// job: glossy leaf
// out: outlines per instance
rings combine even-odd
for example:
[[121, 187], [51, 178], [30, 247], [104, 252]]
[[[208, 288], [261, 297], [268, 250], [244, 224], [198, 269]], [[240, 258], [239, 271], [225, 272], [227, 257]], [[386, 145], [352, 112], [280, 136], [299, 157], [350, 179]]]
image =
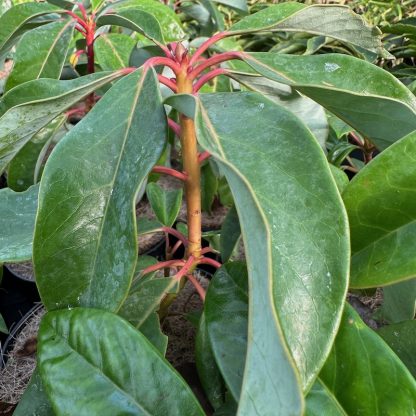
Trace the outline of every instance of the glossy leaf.
[[115, 70], [127, 67], [129, 66], [129, 61], [130, 55], [135, 45], [135, 41], [130, 37], [126, 35], [114, 33], [102, 34], [96, 40], [94, 44], [94, 49], [95, 55], [98, 60], [100, 67], [104, 70]]
[[[260, 378], [258, 358], [253, 369], [258, 336], [264, 348], [275, 348], [283, 343], [277, 322], [281, 324], [284, 336], [301, 376], [302, 384], [305, 390], [312, 384], [329, 351], [340, 321], [347, 285], [349, 262], [349, 242], [346, 217], [341, 200], [323, 153], [315, 139], [293, 114], [262, 96], [254, 93], [235, 93], [229, 94], [202, 95], [196, 120], [198, 139], [203, 147], [211, 152], [225, 175], [232, 191], [240, 220], [248, 264], [251, 291], [249, 324], [250, 330], [246, 367], [246, 386]], [[268, 372], [283, 374], [281, 370], [271, 370], [272, 366], [280, 364], [283, 360], [276, 350], [276, 360], [265, 363]], [[308, 154], [307, 158], [299, 159], [299, 154]], [[270, 357], [270, 350], [263, 355]], [[286, 377], [285, 388], [289, 387]], [[276, 379], [274, 385], [281, 385]]]
[[27, 82], [18, 86], [3, 96], [0, 103], [0, 174], [5, 168], [20, 150], [39, 130], [47, 125], [61, 113], [95, 90], [120, 77], [123, 73], [117, 72], [111, 73], [103, 72], [98, 74], [94, 74], [68, 81], [62, 81], [47, 79], [41, 79]]
[[244, 263], [237, 262], [226, 264], [216, 272], [208, 288], [204, 309], [208, 337], [215, 360], [235, 401], [239, 402], [240, 398], [247, 351], [248, 311], [248, 283], [247, 270]]
[[416, 276], [416, 260], [413, 249], [416, 242], [416, 191], [413, 185], [416, 180], [416, 133], [412, 133], [390, 147], [379, 155], [356, 175], [343, 193], [344, 202], [348, 213], [351, 232], [351, 245], [353, 254], [351, 268], [351, 286], [358, 288], [383, 286], [411, 278]]
[[114, 10], [116, 13], [128, 11], [134, 9], [145, 12], [149, 14], [156, 19], [160, 26], [165, 42], [171, 42], [180, 40], [185, 37], [185, 33], [178, 15], [174, 12], [172, 8], [163, 3], [152, 0], [125, 0], [116, 4], [110, 5], [109, 10]]
[[81, 122], [76, 125], [57, 146], [47, 163], [42, 178], [39, 198], [40, 202], [34, 241], [34, 262], [38, 287], [43, 301], [48, 310], [77, 305], [117, 310], [127, 294], [132, 279], [137, 256], [137, 245], [135, 208], [136, 194], [165, 147], [166, 118], [155, 74], [152, 70], [144, 72], [137, 70], [114, 85]]
[[321, 373], [320, 377], [329, 390], [333, 393], [348, 415], [354, 416], [405, 415], [410, 415], [416, 407], [416, 382], [404, 365], [379, 336], [364, 324], [358, 315], [351, 306], [347, 305], [332, 351]]
[[306, 6], [302, 4], [294, 2], [287, 2], [289, 3], [278, 4], [270, 6], [252, 15], [246, 17], [232, 26], [231, 32], [237, 34], [250, 33], [262, 31], [304, 32], [318, 35], [331, 37], [345, 43], [349, 43], [378, 54], [384, 55], [380, 36], [381, 32], [378, 28], [368, 26], [362, 17], [352, 11], [348, 6], [329, 5], [318, 5]]
[[336, 398], [327, 388], [320, 379], [317, 379], [313, 385], [306, 398], [306, 411], [305, 416], [347, 416], [347, 414], [338, 402]]
[[416, 320], [410, 320], [381, 327], [377, 332], [397, 355], [416, 379]]
[[183, 192], [182, 188], [169, 190], [164, 189], [156, 183], [149, 183], [146, 188], [146, 193], [152, 208], [155, 213], [158, 220], [165, 226], [170, 227], [173, 225], [179, 213], [182, 203], [182, 198]]
[[30, 2], [30, 3], [16, 5], [3, 14], [0, 18], [0, 57], [12, 47], [19, 37], [27, 30], [31, 28], [27, 23], [40, 16], [60, 11], [60, 9], [50, 4]]
[[19, 262], [32, 259], [32, 244], [35, 219], [38, 203], [38, 197], [39, 185], [30, 187], [27, 191], [21, 193], [17, 193], [8, 188], [0, 190], [0, 210], [1, 214], [0, 219], [0, 263], [11, 262]]
[[75, 25], [72, 19], [70, 20], [53, 22], [30, 31], [23, 35], [17, 47], [14, 57], [14, 65], [6, 83], [6, 91], [16, 86], [25, 82], [41, 78], [59, 79], [63, 66], [65, 62], [69, 46], [72, 39]]
[[288, 86], [265, 78], [265, 77], [238, 75], [232, 77], [251, 90], [258, 92], [289, 110], [299, 117], [312, 132], [322, 147], [325, 148], [325, 144], [328, 136], [329, 127], [324, 108], [309, 98], [301, 95], [297, 92], [293, 90]]
[[[384, 149], [397, 140], [416, 129], [416, 97], [399, 81], [386, 71], [374, 65], [350, 56], [338, 54], [329, 54], [310, 56], [284, 55], [280, 54], [259, 52], [243, 54], [243, 60], [262, 75], [275, 81], [292, 86], [296, 90], [312, 99], [352, 126], [356, 130], [372, 140], [380, 149]], [[360, 78], [354, 75], [360, 73]]]
[[168, 337], [162, 331], [158, 313], [154, 312], [154, 313], [150, 314], [148, 318], [143, 323], [140, 327], [140, 331], [157, 349], [165, 357], [168, 344]]
[[19, 402], [19, 403], [13, 414], [15, 416], [26, 416], [30, 415], [39, 416], [55, 416], [48, 398], [45, 391], [38, 369], [35, 370], [25, 391]]
[[98, 310], [78, 308], [79, 309], [50, 312], [44, 317], [40, 328], [38, 358], [41, 376], [54, 410], [58, 415], [75, 414], [80, 416], [103, 415], [179, 415], [200, 416], [205, 415], [188, 385], [184, 381], [143, 335], [121, 318], [111, 313]]
[[48, 125], [39, 131], [17, 154], [8, 166], [7, 177], [7, 184], [12, 189], [20, 192], [25, 190], [35, 183], [36, 183], [39, 175], [40, 167], [46, 152], [51, 141], [67, 119], [66, 115], [59, 116]]
[[239, 220], [237, 211], [234, 204], [230, 209], [225, 218], [222, 224], [221, 231], [220, 244], [220, 248], [221, 258], [224, 263], [229, 260], [241, 236], [241, 232]]
[[393, 285], [384, 287], [383, 290], [383, 303], [381, 308], [376, 312], [380, 314], [383, 321], [394, 323], [414, 319], [416, 314], [416, 279], [414, 278], [409, 280], [397, 283]]
[[199, 378], [209, 401], [214, 409], [220, 408], [223, 404], [225, 399], [224, 394], [225, 388], [223, 380], [214, 357], [208, 335], [205, 316], [203, 313], [199, 321], [195, 344], [195, 359]]
[[151, 14], [136, 8], [134, 9], [119, 10], [117, 13], [110, 10], [104, 14], [100, 15], [97, 20], [97, 26], [110, 25], [114, 25], [124, 27], [130, 29], [159, 42], [164, 42], [160, 25], [156, 19]]

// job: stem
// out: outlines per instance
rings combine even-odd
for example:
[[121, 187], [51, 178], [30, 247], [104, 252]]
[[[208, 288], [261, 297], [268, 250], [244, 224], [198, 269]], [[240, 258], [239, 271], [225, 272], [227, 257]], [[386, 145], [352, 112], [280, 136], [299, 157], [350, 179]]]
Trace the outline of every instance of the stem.
[[205, 290], [198, 281], [192, 274], [185, 275], [192, 284], [203, 302], [205, 301], [205, 298], [206, 294]]
[[[188, 238], [189, 242], [187, 250], [187, 256], [199, 259], [201, 255], [201, 199], [200, 176], [200, 165], [198, 159], [198, 152], [194, 121], [182, 114], [180, 116], [181, 134], [180, 138], [181, 142], [183, 158], [183, 168], [188, 176], [185, 182], [185, 194], [187, 209], [188, 231]], [[188, 65], [186, 64], [181, 66], [181, 70], [177, 75], [177, 79], [178, 93], [191, 94], [193, 89], [192, 80], [187, 73]]]
[[163, 166], [154, 166], [152, 170], [153, 173], [157, 173], [166, 174], [181, 180], [184, 181], [187, 179], [187, 175], [174, 169]]
[[176, 136], [180, 137], [181, 133], [180, 126], [173, 120], [169, 118], [168, 119], [168, 125], [171, 130], [176, 134]]
[[183, 234], [176, 230], [170, 227], [162, 227], [162, 231], [163, 231], [170, 234], [174, 236], [180, 240], [186, 247], [188, 244], [188, 242], [186, 238]]
[[169, 88], [174, 92], [176, 93], [177, 92], [177, 88], [175, 83], [166, 77], [160, 74], [157, 75], [157, 76], [160, 83], [161, 83]]
[[188, 74], [188, 76], [192, 81], [205, 70], [210, 67], [221, 63], [226, 61], [235, 59], [242, 60], [242, 53], [233, 51], [231, 52], [227, 52], [215, 55], [212, 57], [204, 61]]
[[164, 57], [155, 57], [148, 59], [145, 63], [146, 66], [152, 66], [152, 67], [161, 65], [166, 66], [172, 69], [172, 71], [176, 74], [181, 71], [181, 69], [179, 65], [171, 59]]
[[193, 92], [195, 93], [199, 91], [205, 84], [214, 78], [220, 75], [228, 75], [229, 71], [223, 68], [218, 68], [209, 72], [200, 78], [195, 84], [193, 88]]
[[152, 272], [159, 270], [163, 268], [174, 267], [183, 266], [185, 261], [181, 260], [170, 260], [168, 261], [160, 262], [154, 265], [148, 267], [142, 270], [140, 274], [143, 276]]
[[211, 46], [220, 40], [226, 37], [229, 34], [226, 32], [220, 32], [207, 40], [197, 49], [190, 60], [190, 64], [191, 66], [196, 63], [196, 62], [201, 55]]
[[207, 257], [202, 257], [198, 262], [198, 264], [205, 264], [210, 265], [216, 268], [218, 268], [222, 267], [222, 264], [215, 260]]
[[198, 156], [198, 162], [201, 163], [210, 157], [211, 157], [211, 154], [207, 151], [205, 151], [201, 153]]

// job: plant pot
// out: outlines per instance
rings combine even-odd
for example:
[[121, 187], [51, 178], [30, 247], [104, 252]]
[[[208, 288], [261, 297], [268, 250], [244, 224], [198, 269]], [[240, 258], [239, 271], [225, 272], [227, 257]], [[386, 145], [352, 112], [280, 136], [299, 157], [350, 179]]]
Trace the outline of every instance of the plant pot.
[[36, 337], [40, 320], [44, 312], [42, 304], [38, 303], [13, 327], [2, 349], [0, 371], [0, 410], [1, 414], [11, 415], [14, 408], [20, 400], [25, 389], [36, 366]]
[[[12, 274], [8, 268], [4, 267], [3, 278], [0, 287], [0, 313], [3, 317], [9, 330], [15, 326], [22, 318], [25, 314], [33, 308], [35, 302], [40, 300], [37, 288], [34, 282], [21, 279]], [[3, 343], [8, 336], [4, 334], [0, 334], [0, 342]]]

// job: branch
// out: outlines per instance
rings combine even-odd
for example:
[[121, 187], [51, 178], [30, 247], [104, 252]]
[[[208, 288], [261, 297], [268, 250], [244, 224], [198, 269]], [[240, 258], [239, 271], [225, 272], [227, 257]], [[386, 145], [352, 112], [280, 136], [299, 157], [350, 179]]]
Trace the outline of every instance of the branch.
[[184, 181], [188, 178], [187, 177], [186, 173], [183, 173], [171, 168], [163, 166], [154, 166], [152, 170], [153, 173], [157, 173], [166, 174], [176, 178], [180, 180]]
[[161, 65], [166, 66], [170, 68], [174, 71], [175, 75], [179, 73], [181, 69], [179, 65], [174, 61], [171, 59], [164, 57], [152, 57], [147, 60], [144, 65], [148, 67], [160, 66]]
[[205, 289], [204, 289], [195, 277], [191, 274], [187, 274], [186, 276], [188, 279], [192, 284], [196, 290], [198, 294], [203, 302], [205, 301], [206, 293]]
[[177, 93], [177, 87], [175, 83], [171, 80], [164, 76], [160, 74], [157, 75], [157, 76], [160, 83], [161, 83], [169, 88], [174, 92]]
[[181, 233], [173, 228], [164, 226], [163, 228], [162, 226], [162, 231], [163, 231], [170, 234], [174, 236], [183, 243], [185, 247], [188, 245], [188, 241], [186, 237]]
[[181, 133], [181, 129], [179, 125], [173, 120], [169, 118], [168, 119], [168, 125], [171, 130], [179, 137], [180, 137]]
[[202, 258], [198, 260], [198, 264], [205, 264], [210, 265], [216, 268], [218, 268], [222, 267], [222, 264], [215, 260], [210, 258], [204, 257], [202, 257]]
[[211, 46], [220, 40], [224, 38], [230, 34], [226, 32], [220, 32], [207, 40], [197, 49], [190, 60], [190, 65], [193, 65], [204, 52]]
[[223, 68], [218, 68], [209, 72], [203, 76], [197, 81], [193, 87], [193, 93], [195, 93], [199, 91], [205, 84], [214, 78], [221, 75], [229, 75], [229, 71]]
[[199, 65], [192, 71], [188, 75], [189, 79], [193, 80], [205, 70], [210, 67], [221, 63], [226, 61], [235, 59], [242, 60], [243, 54], [240, 52], [227, 52], [218, 54], [206, 60]]

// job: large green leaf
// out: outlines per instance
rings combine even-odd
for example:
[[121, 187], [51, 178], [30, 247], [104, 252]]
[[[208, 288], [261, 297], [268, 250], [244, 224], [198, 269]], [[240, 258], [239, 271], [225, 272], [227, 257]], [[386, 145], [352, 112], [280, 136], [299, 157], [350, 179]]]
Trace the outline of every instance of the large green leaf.
[[123, 12], [134, 9], [145, 12], [149, 14], [156, 19], [160, 26], [165, 42], [171, 42], [180, 40], [185, 37], [185, 33], [178, 15], [174, 12], [172, 8], [160, 2], [152, 0], [126, 0], [110, 6], [107, 10], [115, 11], [118, 15], [121, 10]]
[[38, 359], [42, 380], [57, 415], [75, 414], [79, 416], [98, 415], [102, 416], [129, 415], [204, 416], [203, 412], [191, 389], [143, 335], [121, 318], [111, 313], [92, 309], [78, 309], [50, 312], [44, 317], [40, 327]]
[[65, 110], [95, 90], [121, 76], [121, 72], [108, 73], [103, 72], [98, 74], [94, 74], [68, 81], [61, 81], [49, 79], [33, 80], [18, 86], [4, 95], [0, 102], [0, 173], [4, 171], [7, 165], [27, 142], [40, 130]]
[[402, 322], [381, 327], [377, 332], [393, 350], [403, 362], [416, 379], [416, 319]]
[[247, 0], [212, 0], [217, 3], [222, 4], [236, 10], [236, 11], [241, 12], [244, 14], [248, 14], [248, 9]]
[[112, 33], [108, 34], [102, 34], [95, 40], [94, 47], [95, 55], [101, 68], [104, 70], [114, 70], [124, 68], [129, 66], [130, 55], [136, 43], [132, 38], [123, 34]]
[[210, 284], [207, 293], [204, 310], [209, 342], [216, 362], [235, 401], [239, 401], [240, 397], [246, 358], [247, 348], [248, 316], [248, 283], [247, 270], [244, 263], [235, 262], [227, 264], [217, 271]]
[[60, 11], [61, 9], [46, 3], [39, 3], [31, 2], [24, 4], [20, 4], [11, 8], [0, 17], [0, 56], [9, 49], [10, 49], [17, 40], [24, 32], [32, 27], [27, 23], [40, 16]]
[[97, 26], [110, 25], [114, 25], [124, 27], [140, 33], [153, 40], [164, 43], [161, 27], [158, 22], [151, 14], [136, 8], [134, 9], [130, 9], [120, 10], [116, 12], [110, 9], [105, 13], [99, 16], [97, 20]]
[[214, 357], [208, 335], [205, 316], [203, 312], [199, 321], [195, 344], [195, 359], [199, 378], [209, 401], [215, 410], [219, 408], [224, 404], [224, 394], [225, 388], [223, 380]]
[[333, 393], [348, 415], [355, 416], [377, 416], [381, 415], [398, 416], [413, 414], [416, 407], [416, 382], [405, 366], [377, 334], [366, 326], [355, 311], [347, 305], [332, 351], [321, 373], [320, 377], [329, 390]]
[[[338, 326], [347, 285], [349, 248], [346, 218], [341, 201], [324, 156], [317, 142], [296, 117], [285, 109], [256, 93], [202, 94], [196, 121], [198, 138], [203, 147], [212, 153], [226, 176], [236, 202], [247, 256], [250, 281], [250, 329], [244, 392], [259, 378], [258, 349], [258, 342], [266, 349], [284, 345], [280, 332], [280, 324], [289, 348], [299, 370], [304, 388], [310, 386], [328, 354]], [[264, 364], [269, 372], [282, 374], [280, 369], [271, 371], [271, 366], [279, 366], [284, 359], [277, 350], [274, 360]], [[308, 158], [299, 159], [299, 154], [308, 154]], [[299, 309], [299, 298], [302, 305]]]
[[241, 236], [241, 232], [239, 220], [237, 211], [234, 204], [230, 209], [225, 218], [222, 224], [220, 236], [220, 248], [221, 258], [223, 262], [227, 262], [230, 258], [236, 246], [239, 241]]
[[13, 414], [15, 416], [27, 416], [31, 415], [36, 416], [55, 416], [45, 391], [38, 369], [35, 370], [25, 391], [19, 402], [17, 407]]
[[327, 388], [320, 379], [317, 379], [313, 385], [306, 398], [306, 411], [305, 416], [347, 416], [347, 414], [338, 402], [336, 398]]
[[416, 261], [413, 248], [416, 243], [416, 190], [414, 186], [416, 179], [416, 133], [412, 133], [402, 139], [380, 154], [360, 171], [345, 189], [343, 197], [349, 218], [351, 233], [351, 244], [353, 254], [351, 268], [351, 287], [377, 287], [412, 278], [416, 275]]
[[263, 77], [242, 75], [233, 75], [233, 78], [251, 90], [262, 94], [286, 108], [299, 117], [312, 132], [322, 147], [325, 148], [325, 144], [328, 136], [329, 128], [325, 112], [322, 106], [321, 106], [309, 98], [301, 95], [297, 92], [293, 91], [291, 87]]
[[8, 188], [0, 190], [0, 212], [2, 213], [0, 217], [0, 263], [9, 262], [18, 262], [31, 259], [32, 255], [32, 244], [35, 219], [38, 203], [38, 197], [39, 185], [30, 187], [27, 191], [21, 193], [17, 193]]
[[370, 138], [381, 149], [387, 148], [390, 144], [416, 129], [416, 97], [399, 81], [386, 71], [372, 64], [350, 56], [338, 54], [328, 54], [313, 56], [286, 55], [265, 52], [241, 54], [244, 61], [260, 74], [275, 81], [288, 85], [322, 105], [349, 124], [366, 137]]
[[165, 146], [167, 123], [155, 73], [151, 70], [147, 71], [137, 70], [115, 84], [84, 119], [72, 129], [58, 145], [47, 162], [42, 178], [39, 199], [39, 211], [37, 219], [34, 243], [34, 262], [38, 285], [43, 302], [48, 310], [77, 305], [117, 310], [127, 294], [133, 274], [137, 257], [137, 245], [135, 207], [136, 195], [150, 171], [159, 158]]
[[32, 139], [21, 149], [10, 163], [7, 172], [7, 183], [10, 188], [16, 191], [23, 191], [38, 181], [41, 166], [40, 166], [50, 143], [59, 129], [60, 129], [67, 119], [67, 115], [61, 115], [54, 120], [32, 137]]
[[362, 17], [352, 11], [348, 6], [329, 5], [318, 5], [306, 6], [302, 4], [293, 2], [287, 2], [287, 3], [272, 5], [252, 15], [245, 17], [230, 28], [231, 33], [240, 34], [264, 31], [272, 31], [305, 32], [317, 35], [328, 36], [343, 42], [352, 44], [374, 53], [384, 55], [379, 29], [375, 27], [371, 27], [364, 21]]
[[61, 20], [42, 26], [24, 34], [17, 47], [14, 57], [14, 65], [6, 83], [5, 89], [8, 90], [18, 85], [28, 81], [40, 78], [48, 78], [57, 79], [60, 77], [63, 66], [65, 62], [69, 46], [72, 39], [75, 25], [72, 18], [71, 20]]

